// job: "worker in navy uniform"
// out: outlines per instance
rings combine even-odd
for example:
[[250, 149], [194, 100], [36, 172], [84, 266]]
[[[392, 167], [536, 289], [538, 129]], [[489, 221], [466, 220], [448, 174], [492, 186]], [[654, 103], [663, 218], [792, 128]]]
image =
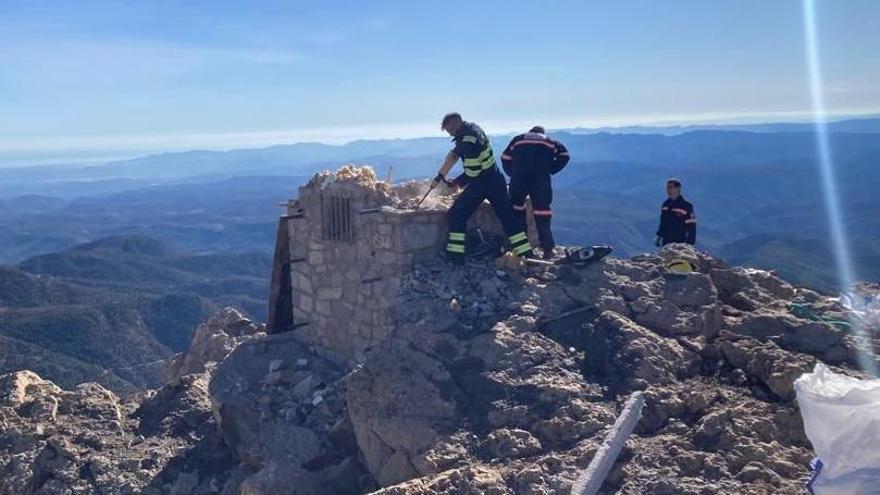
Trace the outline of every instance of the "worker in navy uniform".
[[660, 246], [672, 243], [680, 243], [695, 244], [696, 236], [696, 220], [693, 205], [681, 195], [682, 186], [680, 181], [674, 178], [667, 181], [666, 188], [668, 197], [661, 207], [660, 225], [656, 233], [655, 245]]
[[[525, 225], [518, 221], [510, 202], [505, 181], [497, 166], [491, 145], [488, 138], [482, 129], [474, 123], [464, 121], [459, 113], [449, 113], [442, 119], [442, 129], [453, 138], [454, 148], [448, 152], [443, 164], [433, 182], [432, 187], [442, 181], [452, 185], [465, 188], [449, 210], [449, 231], [446, 251], [450, 258], [457, 260], [463, 259], [466, 249], [466, 225], [468, 219], [484, 200], [489, 200], [507, 235], [511, 251], [520, 256], [530, 256], [533, 251], [525, 231]], [[462, 160], [464, 172], [452, 181], [447, 181], [446, 176], [458, 159]]]
[[526, 217], [526, 196], [530, 197], [541, 249], [545, 259], [553, 258], [555, 245], [551, 228], [552, 208], [552, 191], [551, 176], [561, 171], [569, 162], [570, 154], [562, 143], [547, 136], [543, 127], [535, 126], [527, 133], [519, 135], [513, 138], [501, 156], [504, 171], [510, 178], [510, 195], [514, 211], [524, 224]]

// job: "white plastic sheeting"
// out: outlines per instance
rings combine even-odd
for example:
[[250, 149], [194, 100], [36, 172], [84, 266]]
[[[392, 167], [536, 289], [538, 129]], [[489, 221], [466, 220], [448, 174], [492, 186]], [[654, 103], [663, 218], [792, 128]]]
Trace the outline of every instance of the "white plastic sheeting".
[[880, 495], [880, 379], [862, 380], [833, 372], [826, 366], [819, 362], [812, 373], [806, 373], [795, 381], [797, 397], [807, 436], [812, 444], [817, 457], [813, 478], [809, 485], [815, 495]]

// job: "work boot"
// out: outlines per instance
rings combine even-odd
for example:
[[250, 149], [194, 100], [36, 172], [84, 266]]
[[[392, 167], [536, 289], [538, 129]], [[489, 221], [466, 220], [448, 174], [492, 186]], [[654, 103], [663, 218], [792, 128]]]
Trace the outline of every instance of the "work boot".
[[547, 261], [553, 261], [559, 258], [560, 256], [556, 251], [555, 247], [550, 247], [541, 249], [543, 259]]
[[465, 255], [463, 254], [452, 253], [445, 250], [441, 250], [438, 254], [439, 257], [445, 261], [455, 264], [459, 265], [464, 264], [465, 260]]

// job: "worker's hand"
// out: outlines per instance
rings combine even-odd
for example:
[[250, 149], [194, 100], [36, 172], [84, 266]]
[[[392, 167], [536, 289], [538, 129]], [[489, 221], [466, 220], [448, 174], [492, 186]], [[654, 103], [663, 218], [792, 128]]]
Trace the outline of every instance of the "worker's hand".
[[656, 247], [661, 247], [663, 240], [664, 239], [660, 236], [658, 234], [655, 238], [654, 243]]
[[437, 186], [440, 182], [446, 182], [445, 176], [442, 174], [438, 173], [436, 177], [433, 180], [431, 184], [431, 188], [433, 188]]

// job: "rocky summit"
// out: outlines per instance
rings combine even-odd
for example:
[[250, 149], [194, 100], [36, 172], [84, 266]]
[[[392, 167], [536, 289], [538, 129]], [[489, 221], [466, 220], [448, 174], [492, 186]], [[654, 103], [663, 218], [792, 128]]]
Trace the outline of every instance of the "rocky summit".
[[[342, 363], [298, 339], [297, 331], [269, 335], [233, 309], [224, 310], [198, 329], [191, 351], [168, 362], [164, 387], [122, 398], [98, 385], [86, 383], [66, 391], [27, 370], [0, 376], [0, 494], [346, 494], [417, 495], [454, 494], [566, 494], [593, 457], [629, 395], [642, 390], [646, 399], [642, 417], [602, 488], [605, 494], [802, 494], [812, 455], [794, 399], [792, 381], [819, 361], [855, 376], [859, 352], [879, 345], [875, 328], [871, 342], [853, 340], [846, 326], [847, 312], [837, 299], [790, 285], [769, 272], [730, 266], [686, 246], [667, 246], [658, 254], [604, 260], [582, 268], [563, 265], [525, 265], [510, 259], [471, 261], [462, 267], [439, 261], [420, 264], [403, 280], [394, 333], [353, 363]], [[671, 260], [687, 260], [696, 269], [689, 273], [670, 273], [664, 268]]]

